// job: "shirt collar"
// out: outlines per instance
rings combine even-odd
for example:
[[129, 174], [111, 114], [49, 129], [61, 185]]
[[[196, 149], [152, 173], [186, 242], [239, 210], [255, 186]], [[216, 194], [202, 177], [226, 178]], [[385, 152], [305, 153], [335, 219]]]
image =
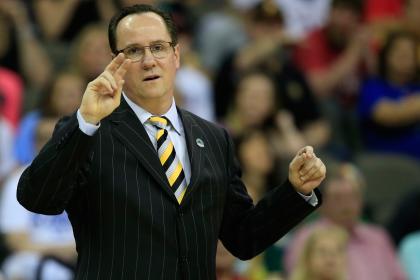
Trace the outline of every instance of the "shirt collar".
[[[181, 127], [180, 119], [179, 118], [178, 113], [174, 99], [173, 98], [172, 103], [170, 109], [165, 113], [160, 116], [165, 116], [170, 121], [172, 126], [176, 132], [180, 135], [182, 130]], [[122, 95], [143, 125], [145, 125], [150, 117], [153, 116], [152, 114], [133, 102], [133, 101], [128, 98], [124, 92], [123, 91]]]

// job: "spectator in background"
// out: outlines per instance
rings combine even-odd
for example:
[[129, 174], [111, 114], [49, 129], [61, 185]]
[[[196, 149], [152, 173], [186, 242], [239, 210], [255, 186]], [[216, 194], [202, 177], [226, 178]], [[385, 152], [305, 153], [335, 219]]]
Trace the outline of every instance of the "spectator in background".
[[283, 57], [278, 57], [280, 50], [286, 39], [284, 35], [283, 17], [280, 11], [272, 1], [267, 0], [260, 3], [250, 10], [245, 15], [245, 22], [248, 39], [240, 48], [227, 55], [224, 59], [219, 70], [214, 76], [215, 90], [215, 102], [217, 118], [221, 119], [226, 115], [228, 108], [232, 103], [235, 83], [242, 73], [255, 68], [266, 62], [271, 62], [276, 61], [283, 62]]
[[366, 62], [367, 56], [371, 54], [369, 51], [369, 31], [362, 23], [362, 2], [357, 0], [333, 0], [331, 9], [327, 24], [323, 29], [316, 30], [308, 35], [307, 39], [302, 42], [295, 51], [295, 60], [298, 65], [306, 74], [309, 80], [311, 86], [319, 98], [326, 98], [339, 95], [356, 95], [358, 92], [360, 77], [360, 67], [362, 63]]
[[24, 2], [20, 0], [2, 0], [0, 3], [0, 65], [22, 75], [24, 79], [26, 86], [38, 93], [48, 83], [52, 70], [52, 66], [49, 58], [43, 47], [40, 43], [36, 35], [35, 30], [29, 18], [27, 8]]
[[362, 0], [333, 0], [328, 20], [326, 26], [310, 33], [306, 39], [295, 49], [294, 55], [295, 61], [299, 68], [304, 71], [311, 87], [321, 104], [332, 125], [333, 137], [333, 142], [344, 157], [360, 148], [360, 139], [357, 120], [356, 106], [361, 82], [367, 72], [373, 71], [374, 61], [372, 52], [370, 48], [370, 31], [362, 22]]
[[255, 203], [260, 200], [268, 190], [267, 187], [278, 185], [275, 179], [274, 174], [275, 166], [275, 159], [270, 149], [270, 145], [262, 130], [252, 129], [242, 134], [236, 141], [237, 158], [242, 167], [242, 177], [247, 187], [247, 192]]
[[[374, 30], [375, 34], [374, 42], [375, 50], [379, 51], [380, 47], [384, 45], [387, 38], [390, 33], [401, 32], [407, 32], [413, 34], [417, 40], [420, 40], [420, 0], [370, 0], [365, 3], [365, 18], [370, 27]], [[417, 47], [417, 52], [420, 53], [420, 44]], [[420, 62], [420, 55], [417, 55], [418, 64]]]
[[25, 165], [32, 161], [36, 154], [35, 141], [35, 130], [41, 117], [54, 117], [58, 118], [64, 116], [71, 115], [80, 105], [86, 82], [79, 74], [71, 72], [60, 72], [53, 79], [49, 88], [45, 91], [39, 107], [33, 111], [29, 112], [22, 120], [16, 137], [15, 154], [20, 165]]
[[[278, 168], [275, 156], [272, 152], [269, 142], [264, 131], [251, 128], [239, 136], [235, 141], [238, 160], [242, 168], [242, 178], [245, 183], [247, 191], [252, 199], [256, 203], [270, 190], [285, 178], [288, 177], [286, 173]], [[245, 275], [250, 280], [262, 280], [271, 279], [269, 280], [279, 279], [278, 271], [270, 271], [266, 265], [266, 262], [278, 262], [274, 255], [268, 255], [264, 252], [250, 261], [240, 263], [241, 271], [241, 275]], [[271, 248], [274, 250], [278, 247]]]
[[362, 87], [359, 107], [360, 117], [362, 123], [364, 143], [367, 149], [376, 151], [398, 153], [414, 157], [420, 160], [420, 94], [419, 65], [416, 52], [418, 45], [418, 41], [413, 36], [408, 33], [399, 32], [390, 35], [381, 50], [379, 56], [379, 75], [365, 81]]
[[79, 74], [87, 81], [93, 80], [96, 76], [97, 77], [111, 60], [111, 51], [108, 44], [107, 33], [107, 26], [100, 23], [96, 23], [85, 26], [77, 36], [73, 42], [71, 51], [69, 64], [71, 69]]
[[[296, 69], [288, 57], [288, 37], [285, 36], [281, 11], [270, 1], [263, 1], [249, 12], [249, 17], [247, 26], [250, 39], [244, 46], [227, 58], [215, 79], [215, 97], [216, 113], [219, 118], [225, 118], [231, 106], [239, 98], [233, 94], [239, 90], [234, 86], [242, 83], [243, 77], [256, 69], [260, 70], [271, 76], [274, 92], [274, 99], [272, 103], [272, 110], [281, 110], [289, 112], [291, 122], [304, 136], [308, 144], [318, 148], [325, 147], [329, 140], [329, 128], [326, 122], [322, 117], [318, 105], [301, 72]], [[252, 102], [257, 107], [260, 100], [255, 98]]]
[[[418, 0], [405, 0], [404, 15], [400, 22], [400, 26], [399, 26], [401, 29], [411, 33], [418, 39], [416, 40], [420, 40], [420, 1]], [[417, 59], [420, 63], [420, 56], [418, 56]], [[420, 50], [420, 46], [418, 46], [418, 51]]]
[[340, 280], [353, 279], [347, 277], [347, 269], [346, 265], [347, 261], [347, 252], [348, 234], [344, 229], [334, 226], [329, 226], [324, 228], [320, 228], [312, 232], [305, 242], [304, 246], [300, 254], [298, 263], [294, 268], [290, 280]]
[[110, 19], [115, 11], [113, 0], [62, 0], [58, 1], [52, 0], [31, 0], [31, 6], [34, 11], [36, 21], [42, 33], [43, 38], [47, 41], [71, 43], [78, 35], [84, 27], [90, 24], [102, 21], [106, 21]]
[[[35, 214], [28, 211], [19, 204], [16, 198], [16, 193], [18, 181], [24, 169], [24, 166], [17, 170], [8, 178], [3, 187], [0, 203], [0, 231], [5, 237], [6, 243], [12, 252], [8, 258], [4, 261], [2, 268], [7, 279], [11, 279], [30, 280], [34, 279], [53, 280], [68, 280], [73, 279], [71, 269], [56, 262], [49, 262], [44, 269], [45, 273], [42, 277], [36, 278], [37, 270], [42, 263], [43, 257], [49, 256], [69, 264], [74, 264], [76, 256], [72, 227], [65, 213], [58, 216], [47, 216]], [[53, 129], [58, 118], [41, 118], [37, 124], [35, 137], [36, 148], [38, 152], [51, 136]]]
[[264, 129], [269, 136], [270, 142], [278, 158], [288, 160], [305, 142], [303, 135], [298, 130], [290, 113], [284, 110], [280, 112], [276, 110], [276, 89], [273, 80], [269, 75], [259, 71], [251, 71], [245, 74], [239, 79], [237, 89], [235, 95], [235, 102], [225, 120], [224, 123], [232, 135], [239, 136], [251, 129]]
[[323, 228], [332, 224], [342, 227], [348, 232], [349, 238], [347, 250], [348, 258], [348, 279], [367, 280], [377, 279], [386, 280], [401, 280], [406, 278], [396, 256], [394, 248], [387, 233], [380, 227], [362, 222], [360, 219], [363, 203], [363, 196], [364, 180], [358, 169], [354, 166], [350, 164], [340, 164], [336, 170], [329, 168], [329, 177], [323, 188], [324, 200], [324, 204], [320, 211], [322, 218], [312, 224], [304, 226], [297, 231], [286, 252], [285, 260], [286, 270], [291, 271], [297, 262], [298, 256], [304, 246], [305, 242], [313, 231], [319, 228]]

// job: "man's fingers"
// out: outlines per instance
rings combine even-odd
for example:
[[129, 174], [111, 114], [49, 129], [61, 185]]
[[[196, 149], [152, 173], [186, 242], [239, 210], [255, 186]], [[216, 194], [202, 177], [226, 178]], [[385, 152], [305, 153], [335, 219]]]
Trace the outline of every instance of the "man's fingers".
[[106, 71], [102, 73], [101, 76], [107, 80], [110, 84], [111, 85], [113, 90], [116, 90], [118, 87], [117, 82], [115, 80], [114, 76], [109, 73], [111, 72]]
[[322, 182], [323, 178], [323, 176], [319, 176], [319, 177], [312, 179], [303, 183], [302, 188], [308, 190], [312, 190], [316, 187]]
[[121, 80], [123, 80], [123, 76], [124, 76], [131, 61], [129, 59], [125, 59], [123, 54], [119, 54], [118, 56], [114, 58], [112, 62], [107, 66], [105, 70], [98, 78], [99, 81], [104, 84], [105, 87], [112, 92], [120, 90]]
[[319, 163], [316, 164], [305, 176], [301, 176], [300, 179], [303, 181], [322, 180], [325, 178], [326, 174], [326, 169], [324, 164], [319, 159]]
[[299, 192], [304, 193], [308, 193], [320, 184], [326, 175], [326, 169], [321, 159], [316, 156], [311, 146], [306, 146], [298, 152], [292, 161], [289, 166], [289, 179], [293, 185]]
[[[301, 169], [302, 165], [306, 164], [304, 163], [308, 161], [309, 161], [314, 158], [315, 158], [315, 154], [313, 152], [313, 148], [309, 146], [307, 146], [303, 148], [297, 153], [297, 155], [292, 161], [290, 165], [293, 169], [297, 170]], [[311, 166], [308, 166], [308, 170], [309, 170]]]
[[311, 146], [306, 146], [304, 147], [298, 151], [298, 155], [300, 155], [305, 153], [309, 155], [311, 155], [315, 152], [313, 152], [313, 147]]
[[114, 74], [119, 68], [123, 63], [125, 60], [125, 56], [123, 53], [119, 53], [107, 66], [104, 72], [107, 71], [112, 74]]
[[131, 60], [126, 58], [117, 70], [114, 75], [114, 77], [118, 80], [119, 80], [123, 79], [126, 72], [128, 68], [131, 63]]
[[98, 83], [96, 85], [100, 87], [104, 87], [108, 92], [104, 93], [107, 94], [111, 94], [115, 91], [114, 90], [111, 84], [105, 77], [101, 76], [100, 75], [97, 79]]
[[305, 162], [305, 158], [304, 155], [297, 155], [292, 161], [290, 164], [290, 168], [291, 170], [295, 170], [297, 172], [301, 167], [304, 163]]
[[117, 88], [116, 92], [113, 97], [115, 99], [113, 100], [119, 99], [121, 98], [121, 94], [123, 86], [125, 81], [123, 80], [119, 80], [118, 84], [118, 88]]
[[306, 175], [313, 167], [317, 165], [319, 167], [321, 164], [321, 160], [315, 156], [315, 154], [311, 155], [313, 156], [308, 156], [307, 154], [303, 154], [303, 156], [305, 159], [305, 161], [303, 165], [299, 171], [299, 175], [304, 176], [302, 175]]
[[306, 174], [300, 176], [300, 179], [303, 181], [305, 181], [309, 179], [312, 179], [312, 177], [316, 176], [316, 173], [320, 172], [319, 166], [318, 166], [315, 164], [314, 164], [311, 169], [306, 172]]

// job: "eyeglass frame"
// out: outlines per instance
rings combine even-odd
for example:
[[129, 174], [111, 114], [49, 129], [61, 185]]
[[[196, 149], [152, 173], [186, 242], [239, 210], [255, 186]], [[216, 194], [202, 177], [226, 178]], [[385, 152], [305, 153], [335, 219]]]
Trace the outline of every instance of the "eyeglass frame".
[[150, 52], [155, 59], [162, 59], [166, 57], [167, 56], [161, 57], [156, 57], [152, 50], [149, 48], [152, 47], [152, 46], [160, 44], [165, 43], [169, 44], [168, 50], [171, 46], [173, 50], [176, 44], [176, 43], [169, 41], [157, 41], [157, 42], [150, 44], [152, 45], [144, 46], [138, 46], [134, 44], [128, 46], [120, 50], [117, 50], [117, 55], [120, 53], [122, 53], [129, 48], [136, 46], [141, 49], [143, 50], [143, 55], [138, 59], [134, 59], [136, 60], [131, 59], [134, 63], [143, 59], [146, 52], [145, 50], [148, 48]]

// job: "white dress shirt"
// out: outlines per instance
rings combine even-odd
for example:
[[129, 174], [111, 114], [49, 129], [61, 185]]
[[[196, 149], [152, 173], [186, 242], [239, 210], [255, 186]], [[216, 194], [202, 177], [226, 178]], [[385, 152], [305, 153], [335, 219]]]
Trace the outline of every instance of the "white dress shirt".
[[[161, 116], [165, 116], [170, 121], [171, 125], [167, 127], [168, 134], [174, 146], [176, 154], [182, 165], [187, 184], [189, 184], [191, 176], [191, 166], [189, 158], [184, 130], [181, 120], [176, 108], [174, 99], [169, 110]], [[155, 137], [157, 130], [148, 120], [153, 115], [136, 104], [132, 101], [123, 93], [123, 97], [134, 112], [145, 129], [155, 149], [157, 149], [157, 141]], [[83, 118], [78, 109], [77, 116], [80, 130], [86, 134], [92, 136], [100, 126], [100, 124], [94, 125], [87, 123]]]

